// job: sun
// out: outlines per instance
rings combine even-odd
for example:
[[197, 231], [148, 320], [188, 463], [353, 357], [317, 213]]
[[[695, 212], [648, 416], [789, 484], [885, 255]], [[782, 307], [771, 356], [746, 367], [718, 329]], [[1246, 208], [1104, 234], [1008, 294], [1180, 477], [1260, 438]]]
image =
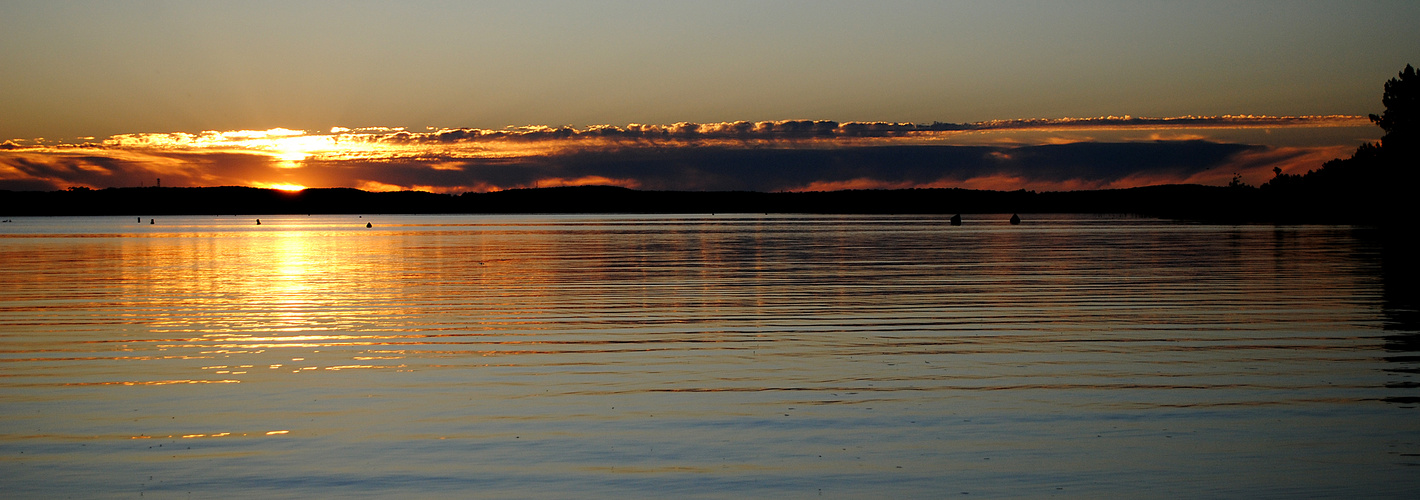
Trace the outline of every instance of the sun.
[[308, 188], [302, 185], [296, 184], [270, 184], [263, 187], [285, 191], [294, 192], [303, 190]]

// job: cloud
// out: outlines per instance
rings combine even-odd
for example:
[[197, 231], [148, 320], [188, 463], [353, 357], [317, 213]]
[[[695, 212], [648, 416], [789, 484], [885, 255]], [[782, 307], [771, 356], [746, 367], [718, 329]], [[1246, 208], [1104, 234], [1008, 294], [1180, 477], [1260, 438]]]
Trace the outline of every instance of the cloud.
[[1364, 116], [1350, 115], [1270, 116], [1264, 115], [1224, 115], [1220, 116], [1189, 116], [1156, 118], [1124, 116], [1111, 116], [1083, 118], [1027, 119], [997, 120], [972, 123], [967, 126], [972, 130], [1068, 129], [1107, 129], [1130, 128], [1165, 129], [1223, 128], [1317, 127], [1338, 127], [1367, 125], [1370, 121]]
[[367, 134], [363, 139], [368, 141], [403, 144], [417, 143], [436, 144], [512, 141], [522, 142], [580, 140], [638, 141], [679, 141], [712, 140], [768, 141], [827, 139], [931, 137], [958, 133], [1008, 130], [1167, 129], [1295, 127], [1338, 127], [1366, 125], [1366, 117], [1349, 115], [1290, 116], [1225, 115], [1153, 118], [1124, 116], [1114, 117], [999, 120], [959, 124], [940, 122], [921, 124], [893, 122], [840, 122], [825, 120], [782, 120], [778, 121], [697, 123], [684, 122], [667, 125], [630, 124], [626, 126], [596, 125], [580, 129], [572, 127], [525, 126], [500, 129], [454, 128], [422, 133], [403, 131], [384, 134]]
[[151, 186], [163, 178], [163, 184], [169, 186], [251, 185], [258, 180], [276, 179], [282, 176], [270, 156], [221, 152], [154, 152], [96, 149], [33, 152], [25, 151], [0, 154], [0, 189], [53, 190], [76, 186], [97, 188], [110, 187]]
[[[435, 186], [441, 192], [488, 191], [516, 188], [598, 184], [657, 190], [706, 190], [791, 191], [879, 188], [940, 187], [967, 185], [972, 179], [993, 178], [995, 188], [1030, 189], [1118, 187], [1144, 171], [1161, 183], [1179, 181], [1233, 162], [1235, 156], [1264, 147], [1201, 141], [1148, 143], [1085, 143], [1016, 147], [902, 145], [825, 148], [658, 147], [569, 151], [557, 154], [516, 157], [374, 161], [327, 160], [307, 161], [302, 171], [301, 185], [382, 186]], [[1000, 179], [1017, 179], [1007, 185]]]
[[1319, 168], [1326, 162], [1332, 159], [1349, 157], [1356, 148], [1348, 146], [1327, 147], [1301, 148], [1295, 147], [1261, 148], [1244, 152], [1229, 158], [1228, 162], [1211, 171], [1192, 176], [1186, 182], [1218, 185], [1231, 180], [1231, 175], [1235, 173], [1242, 176], [1243, 182], [1258, 186], [1275, 176], [1273, 169], [1279, 167], [1284, 174], [1302, 174]]
[[[447, 193], [593, 184], [656, 190], [796, 191], [930, 187], [1055, 190], [1111, 188], [1186, 182], [1225, 184], [1235, 171], [1254, 184], [1268, 179], [1274, 166], [1288, 172], [1319, 167], [1324, 160], [1345, 155], [1354, 145], [1279, 147], [1208, 139], [1207, 128], [1352, 127], [1365, 119], [1347, 116], [1295, 117], [1224, 116], [1160, 118], [1114, 117], [1006, 120], [968, 124], [920, 124], [807, 120], [574, 127], [512, 127], [500, 130], [460, 128], [417, 133], [390, 127], [334, 128], [327, 134], [284, 129], [117, 135], [97, 143], [28, 145], [8, 140], [0, 151], [0, 189], [60, 189], [74, 185], [95, 188], [151, 185], [160, 177], [164, 186], [264, 186], [284, 184], [386, 191], [416, 189]], [[1105, 141], [1107, 134], [1078, 132], [1127, 128], [1136, 139]], [[1017, 131], [1060, 131], [1034, 136]], [[991, 138], [992, 131], [1006, 131], [1007, 136]], [[965, 134], [976, 139], [955, 140]]]

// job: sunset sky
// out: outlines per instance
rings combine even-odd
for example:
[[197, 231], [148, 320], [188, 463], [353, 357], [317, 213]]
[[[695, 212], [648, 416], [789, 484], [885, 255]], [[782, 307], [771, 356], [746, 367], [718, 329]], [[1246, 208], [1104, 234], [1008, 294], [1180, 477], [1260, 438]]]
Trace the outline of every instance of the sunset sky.
[[611, 184], [645, 189], [756, 190], [928, 187], [1052, 190], [1121, 187], [1174, 182], [1225, 183], [1237, 172], [1252, 184], [1267, 181], [1274, 167], [1302, 173], [1381, 135], [1364, 115], [1380, 112], [1381, 85], [1408, 63], [1420, 65], [1420, 3], [1411, 1], [1043, 2], [374, 2], [0, 1], [0, 189], [38, 190], [143, 186], [294, 186], [457, 192], [575, 184]]

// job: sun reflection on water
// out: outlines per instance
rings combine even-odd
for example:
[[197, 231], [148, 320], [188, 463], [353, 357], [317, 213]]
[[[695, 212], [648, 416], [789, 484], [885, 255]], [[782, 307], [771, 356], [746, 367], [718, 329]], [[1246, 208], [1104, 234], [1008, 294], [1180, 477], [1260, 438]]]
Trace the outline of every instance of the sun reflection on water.
[[[1347, 434], [1347, 429], [1397, 425], [1388, 396], [1404, 395], [1410, 363], [1381, 349], [1378, 285], [1370, 248], [1345, 231], [1311, 228], [1200, 227], [1135, 219], [1092, 221], [1032, 218], [1033, 226], [953, 226], [934, 218], [774, 216], [736, 219], [393, 217], [326, 216], [221, 217], [174, 220], [194, 229], [114, 237], [0, 239], [0, 256], [42, 271], [4, 272], [0, 410], [12, 450], [58, 436], [149, 439], [143, 446], [97, 454], [145, 463], [148, 445], [193, 446], [193, 455], [161, 455], [172, 463], [206, 466], [220, 459], [243, 475], [352, 477], [327, 460], [332, 453], [380, 453], [410, 477], [435, 479], [499, 471], [529, 481], [526, 471], [485, 460], [544, 464], [579, 481], [634, 473], [661, 487], [686, 474], [744, 480], [735, 470], [830, 481], [875, 467], [933, 488], [990, 454], [1010, 478], [1042, 469], [1033, 457], [1168, 480], [1109, 457], [1207, 472], [1309, 465], [1266, 454], [1264, 444], [1314, 436], [1310, 423], [1369, 444], [1380, 434]], [[1388, 456], [1371, 454], [1354, 462], [1385, 465]], [[1332, 451], [1353, 459], [1373, 450]], [[365, 231], [366, 220], [387, 230]]]

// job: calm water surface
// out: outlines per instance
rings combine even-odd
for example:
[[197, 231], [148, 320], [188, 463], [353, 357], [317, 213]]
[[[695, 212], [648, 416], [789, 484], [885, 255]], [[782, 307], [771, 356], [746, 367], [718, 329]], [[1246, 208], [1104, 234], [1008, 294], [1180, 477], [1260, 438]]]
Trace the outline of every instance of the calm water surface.
[[1125, 217], [1037, 215], [1014, 227], [1001, 216], [972, 216], [959, 228], [932, 216], [301, 216], [171, 217], [18, 218], [0, 225], [0, 496], [11, 497], [773, 497], [1291, 497], [1332, 496], [1413, 497], [1420, 493], [1420, 359], [1412, 301], [1396, 300], [1383, 271], [1382, 249], [1364, 229], [1326, 226], [1214, 226]]

